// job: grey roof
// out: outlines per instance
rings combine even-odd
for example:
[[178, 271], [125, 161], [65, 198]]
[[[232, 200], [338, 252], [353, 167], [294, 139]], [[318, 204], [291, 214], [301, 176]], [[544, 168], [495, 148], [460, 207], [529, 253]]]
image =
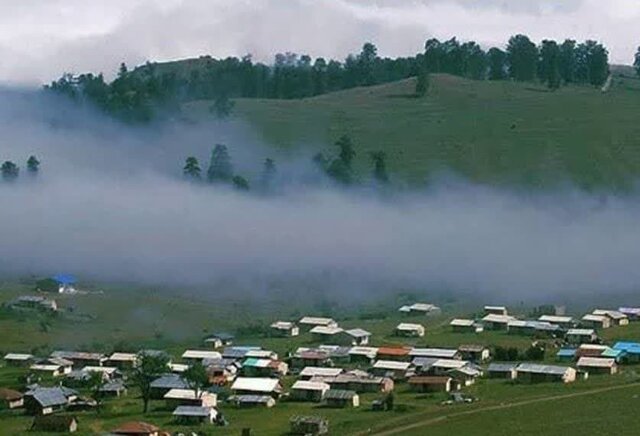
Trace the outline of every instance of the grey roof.
[[77, 395], [77, 392], [71, 389], [63, 387], [52, 387], [48, 388], [42, 387], [38, 387], [25, 393], [25, 396], [31, 396], [43, 407], [49, 407], [53, 406], [66, 405], [70, 396]]
[[191, 416], [206, 417], [210, 416], [212, 408], [208, 407], [190, 406], [179, 406], [173, 411], [173, 415], [178, 416]]
[[488, 367], [488, 371], [491, 372], [508, 372], [512, 371], [518, 367], [518, 363], [491, 363]]
[[164, 389], [172, 389], [176, 388], [179, 389], [183, 389], [188, 388], [188, 384], [177, 374], [165, 374], [152, 382], [150, 386], [153, 388]]
[[359, 328], [353, 328], [355, 329], [351, 329], [344, 331], [349, 335], [357, 338], [360, 337], [366, 337], [371, 336], [371, 333], [363, 329]]
[[523, 363], [517, 366], [517, 372], [540, 373], [558, 375], [564, 375], [569, 367], [550, 365], [545, 365], [529, 363]]
[[272, 400], [272, 397], [267, 395], [235, 395], [230, 397], [229, 396], [229, 401], [233, 401], [241, 403], [266, 403]]
[[325, 392], [324, 398], [328, 400], [349, 400], [358, 394], [354, 391], [348, 390], [330, 389]]
[[436, 361], [441, 360], [437, 358], [423, 357], [417, 357], [412, 360], [412, 364], [415, 366], [419, 368], [430, 368]]
[[126, 389], [125, 384], [121, 381], [112, 381], [114, 382], [109, 382], [104, 384], [100, 389], [101, 392], [111, 392], [120, 391]]

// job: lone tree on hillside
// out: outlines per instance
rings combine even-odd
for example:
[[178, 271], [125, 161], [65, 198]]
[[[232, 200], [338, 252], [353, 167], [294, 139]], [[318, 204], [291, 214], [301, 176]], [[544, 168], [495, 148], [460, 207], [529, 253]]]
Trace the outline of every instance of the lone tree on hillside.
[[183, 169], [183, 175], [188, 178], [192, 180], [197, 181], [201, 180], [201, 170], [198, 159], [195, 157], [191, 156], [186, 158], [185, 165]]
[[138, 387], [140, 391], [143, 404], [143, 413], [148, 413], [148, 406], [151, 399], [151, 383], [167, 371], [168, 357], [164, 355], [152, 355], [143, 353], [139, 355], [139, 365], [134, 368], [130, 377], [134, 385]]
[[4, 181], [10, 182], [14, 181], [18, 178], [19, 174], [19, 168], [16, 164], [11, 161], [5, 161], [0, 168], [0, 172]]
[[348, 135], [342, 135], [335, 144], [340, 148], [339, 157], [331, 161], [326, 170], [327, 174], [336, 181], [343, 184], [348, 185], [353, 183], [353, 178], [352, 162], [356, 155], [351, 139]]
[[34, 176], [38, 174], [40, 165], [40, 161], [33, 155], [28, 158], [27, 163], [27, 169], [29, 173], [30, 174]]
[[227, 147], [221, 144], [216, 144], [212, 152], [210, 163], [207, 173], [208, 182], [230, 182], [233, 176], [233, 169]]
[[206, 368], [199, 362], [192, 365], [186, 370], [183, 372], [182, 376], [185, 381], [190, 389], [194, 390], [197, 398], [200, 398], [202, 389], [207, 385], [209, 380]]
[[418, 73], [416, 82], [415, 93], [416, 97], [424, 97], [428, 90], [430, 84], [429, 75], [425, 68], [421, 68]]
[[636, 52], [634, 60], [634, 64], [633, 64], [636, 70], [636, 72], [640, 77], [640, 48], [639, 46]]
[[386, 167], [386, 154], [382, 151], [378, 151], [374, 152], [370, 152], [370, 156], [374, 166], [373, 172], [373, 176], [375, 181], [382, 184], [386, 184], [389, 182], [389, 178]]

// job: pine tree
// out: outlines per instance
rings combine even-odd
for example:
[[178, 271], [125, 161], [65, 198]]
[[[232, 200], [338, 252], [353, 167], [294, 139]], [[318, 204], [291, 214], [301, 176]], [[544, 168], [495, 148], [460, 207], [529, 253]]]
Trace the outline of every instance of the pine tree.
[[386, 167], [386, 154], [382, 151], [375, 152], [371, 152], [370, 156], [374, 165], [373, 173], [373, 177], [375, 181], [382, 184], [386, 184], [389, 182], [389, 178]]
[[11, 161], [5, 161], [0, 168], [0, 172], [4, 181], [10, 182], [14, 181], [18, 178], [19, 174], [19, 168], [16, 164]]
[[207, 173], [208, 182], [230, 182], [233, 176], [233, 169], [228, 151], [226, 146], [218, 143], [214, 148], [212, 152], [210, 164]]
[[30, 174], [36, 176], [39, 171], [40, 161], [33, 155], [28, 158], [27, 163], [27, 169]]
[[183, 171], [184, 176], [192, 180], [196, 181], [201, 179], [201, 170], [198, 159], [195, 157], [191, 156], [186, 158], [185, 165]]

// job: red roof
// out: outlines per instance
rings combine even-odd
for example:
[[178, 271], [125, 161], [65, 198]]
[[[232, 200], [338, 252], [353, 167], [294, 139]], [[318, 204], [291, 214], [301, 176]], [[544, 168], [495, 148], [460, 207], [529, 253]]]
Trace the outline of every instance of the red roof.
[[112, 432], [116, 434], [134, 435], [135, 434], [148, 434], [158, 432], [159, 428], [151, 424], [143, 422], [128, 422], [123, 424]]
[[402, 347], [380, 347], [378, 350], [377, 354], [379, 355], [396, 356], [405, 356], [409, 355], [410, 351], [410, 348]]

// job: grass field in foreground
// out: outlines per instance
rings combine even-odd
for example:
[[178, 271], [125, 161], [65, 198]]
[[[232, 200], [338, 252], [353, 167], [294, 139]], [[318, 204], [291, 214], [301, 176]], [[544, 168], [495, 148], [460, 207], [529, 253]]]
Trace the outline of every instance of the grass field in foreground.
[[[368, 88], [360, 88], [299, 100], [240, 99], [236, 101], [235, 116], [246, 119], [275, 147], [286, 150], [303, 150], [308, 153], [331, 144], [342, 134], [349, 134], [354, 140], [358, 154], [357, 167], [361, 176], [368, 177], [370, 169], [368, 151], [384, 150], [388, 156], [390, 169], [396, 178], [420, 183], [439, 170], [452, 171], [473, 181], [495, 185], [548, 187], [568, 181], [586, 189], [601, 187], [626, 189], [640, 173], [640, 148], [637, 143], [640, 129], [636, 114], [640, 111], [640, 80], [616, 77], [609, 93], [590, 87], [569, 86], [550, 93], [543, 86], [527, 83], [476, 81], [445, 75], [432, 75], [430, 91], [425, 98], [413, 98], [414, 79]], [[185, 105], [185, 114], [196, 119], [207, 119], [210, 102], [202, 101]]]

